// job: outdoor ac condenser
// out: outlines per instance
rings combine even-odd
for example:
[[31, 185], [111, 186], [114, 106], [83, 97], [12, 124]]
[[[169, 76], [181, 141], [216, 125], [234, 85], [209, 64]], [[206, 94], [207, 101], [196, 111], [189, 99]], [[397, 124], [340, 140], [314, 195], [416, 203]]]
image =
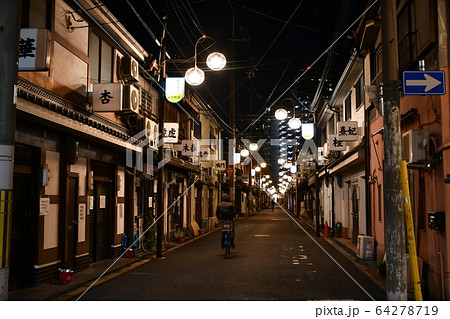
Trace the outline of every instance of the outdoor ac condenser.
[[428, 130], [410, 130], [402, 135], [402, 139], [403, 159], [408, 163], [420, 163], [426, 161], [426, 147], [429, 138], [429, 134]]
[[140, 97], [140, 93], [138, 88], [132, 85], [127, 85], [129, 86], [124, 86], [123, 89], [124, 102], [122, 106], [122, 110], [123, 112], [134, 113], [139, 114], [139, 109], [141, 102]]
[[139, 65], [137, 61], [133, 58], [130, 56], [127, 56], [123, 57], [121, 62], [122, 62], [121, 68], [122, 74], [121, 74], [123, 78], [127, 80], [129, 82], [138, 82], [139, 80]]
[[374, 238], [369, 236], [362, 235], [358, 235], [357, 244], [357, 257], [358, 257], [363, 260], [373, 260], [374, 258]]

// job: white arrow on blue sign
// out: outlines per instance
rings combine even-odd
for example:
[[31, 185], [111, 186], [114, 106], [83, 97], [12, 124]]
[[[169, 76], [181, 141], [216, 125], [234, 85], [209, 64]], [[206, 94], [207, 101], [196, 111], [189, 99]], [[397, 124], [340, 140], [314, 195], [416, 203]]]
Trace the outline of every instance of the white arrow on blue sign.
[[403, 91], [404, 95], [445, 95], [445, 71], [403, 71]]

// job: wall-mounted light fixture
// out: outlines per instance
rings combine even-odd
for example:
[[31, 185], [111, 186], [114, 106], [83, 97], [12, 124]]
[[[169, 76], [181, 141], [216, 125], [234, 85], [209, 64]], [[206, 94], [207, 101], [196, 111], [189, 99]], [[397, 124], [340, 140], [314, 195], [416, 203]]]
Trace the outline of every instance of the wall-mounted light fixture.
[[50, 178], [50, 170], [48, 164], [44, 164], [42, 168], [42, 186], [48, 186], [48, 185]]

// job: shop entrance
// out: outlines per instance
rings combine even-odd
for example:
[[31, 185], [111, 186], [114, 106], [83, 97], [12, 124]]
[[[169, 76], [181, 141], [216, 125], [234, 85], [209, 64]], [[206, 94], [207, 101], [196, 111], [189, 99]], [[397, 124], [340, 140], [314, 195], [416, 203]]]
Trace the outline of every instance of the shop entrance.
[[10, 258], [9, 279], [9, 290], [32, 286], [33, 263], [36, 261], [37, 249], [37, 228], [39, 215], [36, 203], [38, 203], [37, 194], [38, 194], [37, 185], [38, 180], [36, 163], [40, 163], [39, 156], [40, 150], [27, 146], [16, 144], [15, 149], [15, 157], [13, 181], [12, 217], [11, 234]]

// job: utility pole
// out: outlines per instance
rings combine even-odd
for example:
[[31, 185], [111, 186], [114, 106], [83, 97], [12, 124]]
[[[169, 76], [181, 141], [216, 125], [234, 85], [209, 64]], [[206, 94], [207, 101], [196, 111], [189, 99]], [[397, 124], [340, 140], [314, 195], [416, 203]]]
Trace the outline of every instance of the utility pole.
[[387, 270], [386, 275], [386, 295], [388, 301], [402, 301], [407, 300], [407, 287], [405, 229], [400, 174], [400, 163], [402, 156], [400, 117], [400, 101], [399, 78], [396, 7], [396, 0], [381, 0], [382, 38], [382, 72], [383, 76], [382, 93], [384, 104], [384, 193], [385, 225], [386, 259]]
[[[253, 159], [251, 153], [249, 153], [249, 155], [251, 158], [250, 163], [250, 167], [248, 172], [249, 176], [249, 187], [248, 206], [248, 216], [252, 215], [250, 213], [253, 207], [253, 198], [252, 179], [252, 172], [251, 174], [253, 167]], [[249, 113], [251, 120], [253, 117], [252, 110], [252, 106], [253, 96], [254, 95], [250, 94]], [[252, 138], [252, 127], [250, 127], [250, 135]]]
[[163, 182], [164, 176], [164, 166], [160, 167], [158, 166], [164, 162], [164, 118], [165, 98], [164, 89], [165, 67], [165, 59], [166, 53], [165, 38], [167, 19], [166, 17], [165, 20], [163, 35], [161, 40], [160, 59], [160, 72], [159, 76], [160, 92], [158, 110], [158, 153], [157, 160], [158, 158], [157, 171], [157, 203], [156, 218], [157, 218], [156, 258], [161, 258], [162, 255], [163, 220], [164, 208], [164, 186]]
[[20, 1], [0, 0], [0, 37], [0, 71], [0, 170], [0, 300], [7, 300], [8, 296], [9, 267], [10, 257], [10, 246], [12, 215], [13, 169], [14, 149], [15, 119], [15, 97], [14, 86], [17, 80], [18, 62], [18, 53], [20, 30]]
[[[229, 144], [229, 158], [232, 162], [228, 164], [233, 170], [233, 171], [230, 177], [230, 196], [234, 205], [236, 206], [235, 189], [235, 179], [234, 160], [234, 156], [236, 143], [235, 138], [236, 140], [235, 127], [235, 103], [236, 105], [235, 96], [235, 72], [234, 67], [231, 71], [230, 88], [230, 116], [231, 128], [232, 132], [231, 141]], [[236, 48], [235, 39], [235, 34], [234, 17], [232, 23], [232, 61], [235, 61]]]
[[[316, 210], [315, 219], [316, 233], [316, 237], [320, 237], [320, 215], [319, 217], [320, 209], [320, 184], [319, 175], [318, 170], [319, 172], [319, 167], [318, 156], [316, 159], [315, 184], [315, 212]], [[317, 129], [315, 139], [316, 145], [320, 145], [321, 137], [321, 133], [320, 129]]]

